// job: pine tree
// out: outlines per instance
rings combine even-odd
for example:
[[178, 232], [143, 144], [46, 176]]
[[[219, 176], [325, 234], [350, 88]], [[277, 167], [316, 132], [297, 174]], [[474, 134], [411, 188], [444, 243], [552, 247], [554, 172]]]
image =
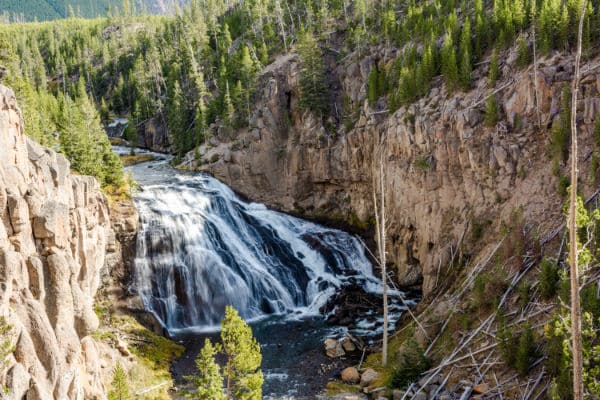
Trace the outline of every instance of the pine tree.
[[461, 62], [460, 67], [460, 83], [463, 90], [468, 90], [471, 84], [472, 63], [471, 56], [472, 58], [471, 43], [471, 32], [469, 19], [467, 19], [464, 24], [461, 34], [460, 47], [460, 56]]
[[181, 87], [178, 81], [175, 81], [168, 100], [167, 109], [167, 124], [169, 129], [169, 133], [173, 141], [177, 155], [181, 156], [192, 147], [187, 129], [185, 110], [185, 101]]
[[311, 111], [320, 118], [324, 118], [328, 112], [328, 93], [327, 82], [323, 64], [323, 58], [321, 50], [318, 45], [316, 40], [310, 32], [306, 32], [301, 35], [298, 44], [298, 51], [300, 55], [302, 66], [300, 80], [300, 104], [303, 108]]
[[127, 380], [127, 376], [121, 364], [117, 363], [114, 371], [112, 384], [111, 385], [111, 389], [108, 394], [108, 400], [131, 400], [132, 398], [129, 389], [129, 384]]
[[224, 96], [223, 105], [224, 103], [223, 111], [223, 115], [222, 115], [225, 125], [232, 126], [235, 121], [235, 110], [230, 91], [228, 82], [226, 82], [226, 88]]
[[493, 88], [496, 84], [497, 80], [499, 76], [499, 70], [498, 57], [496, 49], [494, 49], [491, 58], [488, 76], [488, 85]]
[[525, 39], [524, 35], [520, 35], [518, 40], [517, 55], [517, 66], [521, 68], [525, 68], [530, 64], [531, 60], [531, 54], [528, 41]]
[[379, 96], [378, 89], [378, 71], [377, 66], [373, 66], [369, 75], [368, 80], [368, 99], [370, 107], [375, 107], [377, 101]]
[[222, 329], [221, 334], [221, 338], [224, 352], [227, 357], [227, 361], [224, 369], [228, 398], [233, 394], [235, 400], [261, 400], [262, 394], [263, 375], [260, 366], [262, 359], [260, 351], [260, 346], [253, 336], [251, 328], [248, 326], [233, 307], [227, 306], [225, 312], [225, 317], [221, 325]]
[[446, 81], [449, 93], [453, 91], [458, 83], [459, 79], [458, 69], [456, 57], [455, 47], [450, 33], [447, 33], [445, 39], [442, 49], [442, 72]]
[[210, 340], [206, 337], [204, 346], [201, 350], [196, 360], [196, 364], [199, 374], [199, 376], [193, 378], [196, 387], [199, 400], [225, 400], [226, 396], [223, 389], [223, 377], [222, 377], [219, 365], [215, 362], [215, 357], [219, 350], [219, 346], [214, 346]]
[[421, 63], [422, 64], [423, 78], [425, 82], [430, 82], [435, 76], [437, 71], [433, 46], [430, 44], [425, 47]]
[[490, 127], [496, 126], [499, 118], [498, 113], [498, 107], [494, 95], [490, 95], [486, 103], [485, 116], [485, 124]]

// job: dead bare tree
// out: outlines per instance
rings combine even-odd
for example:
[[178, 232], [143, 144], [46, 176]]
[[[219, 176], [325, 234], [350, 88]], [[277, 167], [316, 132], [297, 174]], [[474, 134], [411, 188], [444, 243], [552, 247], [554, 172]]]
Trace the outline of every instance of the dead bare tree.
[[532, 22], [531, 23], [532, 34], [533, 44], [533, 54], [534, 76], [535, 100], [536, 115], [538, 127], [542, 126], [541, 125], [541, 121], [539, 109], [539, 96], [538, 83], [537, 72], [538, 68], [537, 59], [537, 54], [536, 31], [536, 2], [532, 2], [531, 13]]
[[583, 400], [583, 364], [581, 328], [581, 313], [579, 289], [578, 253], [577, 238], [577, 223], [576, 219], [577, 211], [577, 189], [578, 167], [578, 148], [576, 119], [577, 103], [580, 75], [580, 65], [582, 49], [582, 41], [583, 25], [585, 17], [586, 0], [582, 4], [578, 29], [578, 36], [576, 53], [575, 58], [575, 69], [572, 84], [571, 111], [571, 183], [569, 217], [569, 235], [570, 247], [569, 251], [570, 263], [571, 303], [571, 333], [573, 357], [573, 400]]
[[[385, 194], [384, 177], [383, 156], [380, 156], [379, 163], [379, 182], [377, 182], [377, 178], [374, 173], [373, 180], [373, 194], [374, 210], [376, 222], [376, 233], [382, 278], [383, 292], [383, 333], [382, 356], [382, 365], [384, 368], [387, 364], [388, 330], [388, 309], [387, 286], [386, 249], [385, 251], [386, 230], [385, 207]], [[377, 190], [378, 186], [380, 191], [380, 201], [377, 200]]]

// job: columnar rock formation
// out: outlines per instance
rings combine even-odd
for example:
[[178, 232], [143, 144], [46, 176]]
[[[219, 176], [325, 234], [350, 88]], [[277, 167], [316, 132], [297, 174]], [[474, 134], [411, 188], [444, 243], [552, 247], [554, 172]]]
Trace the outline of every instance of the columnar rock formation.
[[93, 308], [93, 300], [100, 282], [100, 273], [105, 261], [105, 252], [111, 249], [111, 232], [107, 199], [100, 190], [98, 181], [92, 177], [71, 175], [68, 162], [64, 156], [41, 146], [24, 135], [23, 119], [12, 90], [0, 85], [0, 314], [12, 327], [12, 338], [15, 348], [4, 369], [0, 371], [0, 382], [8, 386], [10, 399], [66, 399], [105, 398], [105, 388], [102, 382], [98, 345], [90, 335], [97, 329], [99, 322]]
[[[331, 76], [337, 76], [339, 88], [335, 110], [342, 116], [343, 96], [360, 117], [347, 133], [328, 133], [323, 124], [297, 107], [299, 62], [294, 55], [282, 57], [264, 71], [259, 86], [260, 90], [249, 128], [231, 140], [225, 129], [200, 150], [201, 162], [192, 161], [192, 152], [188, 157], [188, 166], [197, 164], [245, 195], [283, 210], [309, 216], [367, 222], [374, 216], [372, 201], [373, 181], [378, 177], [380, 157], [384, 163], [387, 212], [389, 216], [388, 241], [389, 255], [396, 266], [400, 283], [407, 285], [423, 284], [424, 295], [432, 294], [455, 256], [472, 236], [473, 226], [489, 226], [498, 233], [502, 221], [510, 223], [518, 208], [543, 231], [560, 219], [561, 201], [548, 150], [550, 124], [559, 115], [561, 87], [571, 79], [572, 67], [570, 59], [557, 56], [540, 64], [538, 75], [539, 108], [542, 127], [536, 127], [535, 87], [533, 69], [520, 70], [515, 66], [516, 53], [507, 53], [501, 68], [503, 77], [493, 89], [488, 86], [486, 64], [474, 71], [474, 88], [468, 92], [448, 93], [440, 78], [435, 78], [429, 95], [408, 107], [402, 107], [391, 115], [369, 108], [365, 100], [367, 76], [377, 60], [393, 59], [393, 55], [380, 48], [365, 60], [344, 62], [332, 70]], [[600, 105], [600, 80], [597, 73], [584, 67], [581, 109], [583, 134], [589, 144], [590, 133]], [[494, 127], [484, 126], [485, 103], [490, 93], [495, 93], [500, 111], [500, 122]]]

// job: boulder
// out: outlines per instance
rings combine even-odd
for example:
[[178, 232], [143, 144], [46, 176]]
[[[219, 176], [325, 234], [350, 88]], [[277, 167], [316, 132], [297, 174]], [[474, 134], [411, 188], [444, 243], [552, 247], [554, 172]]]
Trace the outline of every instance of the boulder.
[[361, 386], [369, 386], [374, 380], [378, 378], [380, 374], [374, 370], [370, 368], [368, 368], [363, 372], [361, 376], [360, 381]]
[[355, 345], [353, 340], [348, 336], [346, 336], [342, 341], [342, 345], [343, 349], [347, 352], [352, 352], [356, 351], [356, 345]]
[[341, 376], [343, 382], [349, 384], [357, 384], [361, 379], [361, 377], [358, 371], [355, 367], [349, 367], [347, 368], [346, 368], [342, 371]]
[[125, 357], [129, 357], [131, 356], [131, 352], [129, 351], [127, 343], [122, 340], [123, 339], [118, 338], [116, 343], [116, 347], [119, 352]]
[[324, 343], [326, 355], [331, 358], [336, 358], [341, 357], [345, 355], [345, 352], [341, 344], [341, 343], [334, 339], [328, 338], [330, 339], [326, 339]]

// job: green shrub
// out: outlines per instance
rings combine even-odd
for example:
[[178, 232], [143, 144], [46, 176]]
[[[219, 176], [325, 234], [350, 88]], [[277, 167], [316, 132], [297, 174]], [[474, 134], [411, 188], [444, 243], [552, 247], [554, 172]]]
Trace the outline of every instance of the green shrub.
[[497, 104], [494, 95], [490, 95], [486, 103], [485, 114], [484, 122], [486, 126], [491, 127], [495, 126], [498, 122], [499, 118], [499, 113]]
[[490, 87], [494, 87], [496, 84], [497, 80], [499, 76], [499, 68], [497, 50], [496, 52], [495, 48], [492, 54], [490, 65], [488, 76], [488, 82]]
[[522, 34], [519, 38], [517, 46], [517, 66], [520, 68], [525, 68], [530, 64], [531, 60], [531, 54], [528, 42]]
[[570, 135], [568, 131], [564, 129], [560, 120], [556, 119], [553, 123], [551, 129], [551, 146], [552, 154], [555, 159], [563, 162], [568, 159], [569, 151]]
[[500, 296], [505, 292], [508, 287], [506, 280], [506, 274], [500, 265], [496, 265], [493, 269], [480, 273], [474, 280], [472, 293], [473, 299], [473, 305], [477, 308], [483, 310], [489, 309], [497, 304]]
[[531, 327], [527, 324], [523, 329], [518, 338], [516, 351], [514, 367], [522, 378], [528, 375], [530, 368], [535, 359], [537, 354], [536, 347], [537, 347], [534, 333]]
[[421, 170], [426, 170], [430, 169], [431, 165], [429, 159], [430, 158], [426, 156], [422, 156], [415, 159], [415, 160], [413, 164], [415, 167]]
[[547, 259], [543, 259], [541, 263], [541, 271], [539, 277], [540, 290], [540, 294], [542, 298], [547, 300], [553, 298], [557, 292], [560, 279], [559, 268], [557, 264], [551, 260]]
[[526, 324], [519, 333], [513, 333], [516, 328], [507, 326], [503, 315], [499, 315], [499, 327], [497, 335], [498, 346], [503, 362], [512, 368], [516, 369], [519, 375], [523, 377], [528, 375], [531, 366], [537, 355], [537, 346], [534, 332], [530, 326]]
[[597, 119], [596, 117], [593, 135], [594, 141], [597, 148], [600, 148], [600, 117], [598, 117]]
[[570, 179], [568, 176], [564, 175], [560, 175], [558, 182], [558, 192], [562, 197], [566, 197], [568, 193], [568, 189], [570, 185]]
[[524, 309], [530, 301], [531, 299], [531, 289], [532, 287], [530, 283], [526, 281], [521, 281], [517, 287], [516, 288], [516, 292], [518, 296], [519, 300], [519, 304], [522, 309]]
[[420, 375], [431, 367], [431, 360], [425, 355], [423, 350], [412, 336], [404, 345], [404, 348], [398, 357], [398, 361], [396, 366], [392, 371], [390, 379], [390, 386], [393, 388], [405, 388], [411, 383], [419, 379]]

